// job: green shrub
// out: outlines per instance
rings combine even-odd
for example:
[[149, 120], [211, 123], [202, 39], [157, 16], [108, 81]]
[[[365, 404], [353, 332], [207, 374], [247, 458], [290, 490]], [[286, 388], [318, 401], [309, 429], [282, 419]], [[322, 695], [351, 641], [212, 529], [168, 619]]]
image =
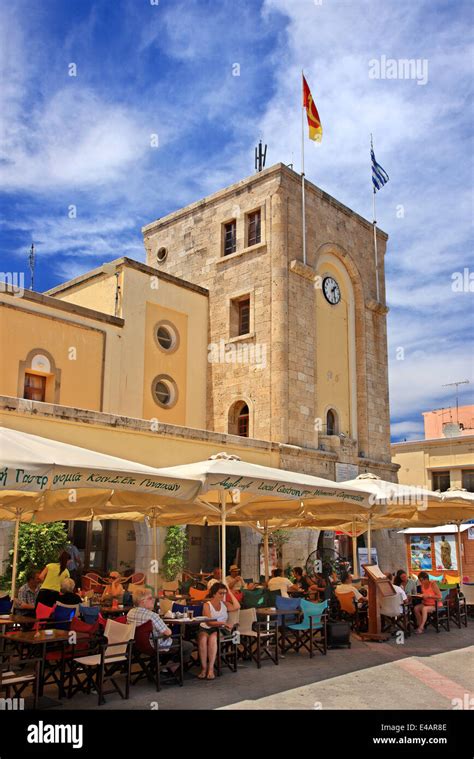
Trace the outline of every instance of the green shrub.
[[172, 526], [168, 528], [165, 540], [166, 550], [163, 560], [162, 570], [161, 573], [166, 581], [172, 581], [184, 570], [185, 554], [188, 539], [185, 530], [179, 526]]
[[[19, 530], [17, 588], [25, 582], [28, 571], [33, 568], [41, 570], [49, 563], [57, 560], [60, 553], [67, 543], [67, 529], [62, 521], [42, 524], [35, 524], [21, 523]], [[8, 573], [11, 578], [12, 565], [10, 564]], [[13, 557], [13, 547], [10, 551], [11, 561]]]

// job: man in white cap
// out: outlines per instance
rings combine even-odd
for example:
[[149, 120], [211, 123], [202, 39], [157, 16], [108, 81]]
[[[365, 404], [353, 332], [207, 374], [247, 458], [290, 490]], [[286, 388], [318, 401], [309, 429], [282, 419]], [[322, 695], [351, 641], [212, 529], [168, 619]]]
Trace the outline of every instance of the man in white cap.
[[244, 586], [245, 588], [245, 583], [243, 579], [240, 575], [240, 568], [236, 565], [231, 565], [229, 569], [230, 574], [226, 578], [225, 582], [229, 589], [233, 591], [240, 591]]

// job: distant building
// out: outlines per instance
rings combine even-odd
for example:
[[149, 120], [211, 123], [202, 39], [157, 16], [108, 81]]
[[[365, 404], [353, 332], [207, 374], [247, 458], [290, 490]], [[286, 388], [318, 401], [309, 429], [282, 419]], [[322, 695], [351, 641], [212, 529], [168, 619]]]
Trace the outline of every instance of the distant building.
[[392, 444], [392, 461], [399, 466], [398, 479], [401, 484], [422, 485], [430, 489], [445, 491], [449, 488], [463, 488], [474, 493], [474, 405], [460, 406], [457, 412], [456, 407], [423, 412], [425, 432], [424, 439], [396, 443]]

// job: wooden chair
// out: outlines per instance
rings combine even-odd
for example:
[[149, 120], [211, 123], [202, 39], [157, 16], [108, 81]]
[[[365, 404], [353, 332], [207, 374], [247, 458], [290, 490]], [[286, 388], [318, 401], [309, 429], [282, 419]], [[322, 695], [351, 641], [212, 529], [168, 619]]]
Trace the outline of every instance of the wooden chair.
[[264, 657], [269, 658], [275, 665], [279, 665], [278, 654], [278, 624], [276, 620], [272, 621], [258, 622], [255, 608], [240, 610], [238, 626], [238, 637], [244, 648], [243, 657], [257, 662], [257, 668], [261, 668], [261, 662]]
[[[98, 694], [98, 705], [105, 703], [105, 696], [116, 691], [123, 699], [128, 699], [129, 695], [131, 676], [131, 660], [135, 627], [135, 623], [124, 624], [108, 619], [106, 625], [104, 635], [108, 642], [99, 644], [99, 652], [72, 659], [70, 665], [68, 696], [70, 699], [74, 693], [80, 691], [88, 693], [94, 688]], [[118, 674], [123, 674], [125, 678], [125, 690], [121, 689], [116, 679]], [[109, 680], [114, 689], [104, 692], [104, 683]], [[74, 679], [77, 684], [74, 688]]]
[[436, 603], [433, 611], [429, 612], [425, 627], [426, 630], [430, 625], [434, 627], [438, 634], [442, 628], [449, 632], [450, 630], [450, 611], [447, 599], [448, 591], [441, 591], [442, 595], [442, 606], [440, 606]]
[[230, 611], [228, 615], [228, 623], [233, 626], [230, 631], [225, 628], [217, 628], [217, 648], [216, 667], [218, 676], [222, 676], [222, 665], [227, 666], [233, 673], [237, 672], [238, 644], [239, 637], [238, 634], [238, 626], [240, 610]]
[[[138, 671], [132, 672], [132, 685], [145, 677], [150, 681], [155, 683], [157, 691], [161, 691], [162, 671], [168, 669], [169, 677], [167, 681], [177, 682], [182, 687], [184, 680], [184, 667], [182, 638], [180, 634], [171, 636], [172, 643], [169, 648], [159, 648], [159, 641], [163, 639], [169, 640], [169, 636], [159, 636], [154, 639], [155, 645], [151, 643], [150, 637], [153, 631], [151, 619], [136, 628], [134, 640], [133, 663], [138, 665]], [[168, 662], [171, 656], [178, 657], [177, 667], [174, 666], [177, 662]]]
[[450, 619], [456, 624], [460, 630], [463, 624], [466, 628], [468, 623], [468, 609], [465, 596], [462, 593], [458, 588], [452, 588], [448, 593], [447, 604], [449, 608]]
[[315, 648], [319, 650], [323, 655], [327, 655], [327, 610], [328, 602], [327, 600], [321, 603], [315, 603], [301, 599], [301, 609], [303, 613], [303, 618], [301, 622], [288, 625], [287, 630], [293, 634], [293, 638], [287, 641], [289, 644], [289, 650], [294, 649], [298, 654], [303, 647], [308, 651], [311, 659]]
[[367, 610], [359, 608], [354, 596], [352, 593], [335, 593], [335, 603], [339, 609], [338, 614], [338, 618], [345, 621], [349, 621], [354, 632], [359, 632], [366, 628], [367, 624]]
[[144, 585], [145, 579], [145, 574], [140, 572], [139, 573], [135, 573], [130, 576], [131, 577], [125, 578], [124, 579], [124, 583], [127, 584], [127, 583], [133, 585]]
[[38, 705], [38, 697], [40, 688], [41, 658], [21, 658], [21, 664], [22, 668], [19, 672], [12, 669], [12, 658], [15, 662], [19, 662], [15, 653], [0, 652], [0, 693], [4, 692], [6, 699], [16, 698], [20, 698], [25, 690], [30, 686], [32, 687], [33, 699], [33, 709], [37, 709]]
[[387, 613], [381, 612], [381, 632], [390, 632], [400, 630], [409, 637], [411, 635], [411, 631], [414, 625], [410, 613], [410, 607], [405, 604], [401, 605], [402, 610], [400, 613], [400, 597], [398, 596], [387, 597], [384, 601], [389, 608], [391, 602], [394, 607], [392, 611], [388, 608]]
[[465, 602], [466, 608], [468, 614], [474, 612], [474, 584], [462, 583], [460, 587], [460, 593]]
[[179, 584], [178, 580], [168, 582], [164, 582], [162, 586], [162, 592], [165, 597], [170, 595], [174, 596], [178, 592]]
[[192, 601], [203, 601], [207, 598], [208, 594], [208, 590], [201, 590], [191, 587], [189, 589], [189, 596]]

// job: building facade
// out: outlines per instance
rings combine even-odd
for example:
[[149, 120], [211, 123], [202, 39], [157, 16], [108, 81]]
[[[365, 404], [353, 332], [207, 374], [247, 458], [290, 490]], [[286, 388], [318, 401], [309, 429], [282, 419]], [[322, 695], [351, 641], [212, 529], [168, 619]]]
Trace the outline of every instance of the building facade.
[[[73, 443], [78, 435], [88, 447], [157, 466], [196, 461], [220, 450], [239, 450], [246, 459], [342, 481], [370, 470], [386, 480], [396, 481], [398, 465], [391, 462], [384, 273], [386, 234], [378, 230], [380, 302], [377, 297], [372, 224], [314, 186], [306, 182], [307, 261], [302, 260], [301, 177], [281, 163], [150, 224], [143, 229], [146, 264], [120, 258], [50, 290], [47, 294], [0, 292], [1, 338], [9, 359], [0, 376], [4, 424], [23, 427]], [[314, 531], [294, 531], [284, 550], [284, 563], [302, 563], [318, 542]], [[403, 541], [390, 531], [379, 531], [373, 540], [388, 567], [398, 563], [403, 555]], [[240, 559], [246, 577], [255, 575], [259, 536], [242, 527]], [[137, 535], [137, 567], [146, 553], [145, 525], [107, 528], [124, 529]], [[134, 428], [133, 445], [126, 434], [106, 435], [110, 425], [118, 432]], [[194, 534], [193, 562], [199, 563], [199, 534]], [[68, 427], [58, 428], [58, 418], [67, 419]]]

